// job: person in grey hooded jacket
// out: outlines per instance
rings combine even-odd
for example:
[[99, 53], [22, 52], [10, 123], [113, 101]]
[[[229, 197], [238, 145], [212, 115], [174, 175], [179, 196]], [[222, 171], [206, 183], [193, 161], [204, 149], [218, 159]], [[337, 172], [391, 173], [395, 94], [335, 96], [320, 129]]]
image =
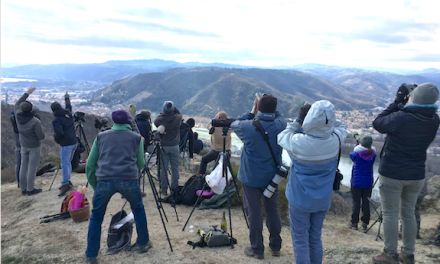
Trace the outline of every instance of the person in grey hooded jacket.
[[314, 102], [307, 113], [307, 105], [300, 109], [300, 116], [292, 123], [288, 124], [287, 128], [278, 135], [278, 144], [287, 151], [290, 156], [292, 163], [290, 174], [286, 188], [286, 194], [289, 204], [290, 225], [295, 259], [296, 263], [322, 264], [323, 250], [321, 232], [324, 220], [332, 199], [332, 188], [335, 177], [338, 159], [339, 145], [347, 137], [347, 132], [341, 122], [335, 118], [335, 110], [333, 104], [326, 100]]
[[36, 174], [40, 159], [41, 142], [45, 137], [40, 121], [32, 111], [32, 103], [25, 100], [35, 91], [36, 87], [30, 87], [27, 92], [22, 95], [15, 105], [15, 113], [19, 135], [19, 138], [21, 146], [21, 154], [20, 179], [20, 187], [23, 195], [32, 195], [41, 192], [41, 189], [35, 189], [34, 186]]

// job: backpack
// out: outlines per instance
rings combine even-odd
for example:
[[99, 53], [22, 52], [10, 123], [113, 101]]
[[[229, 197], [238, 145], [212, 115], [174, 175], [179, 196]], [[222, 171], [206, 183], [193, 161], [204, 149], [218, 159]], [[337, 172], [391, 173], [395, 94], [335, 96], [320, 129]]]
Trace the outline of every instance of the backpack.
[[200, 247], [204, 247], [206, 246], [211, 247], [215, 247], [226, 246], [231, 245], [231, 239], [233, 244], [234, 244], [238, 243], [236, 239], [231, 237], [228, 233], [220, 229], [219, 230], [216, 226], [213, 226], [209, 227], [201, 227], [197, 233], [201, 236], [200, 241], [196, 242], [188, 241], [187, 244], [193, 247], [193, 249], [198, 246]]
[[126, 210], [122, 210], [117, 213], [112, 217], [108, 231], [107, 244], [108, 248], [106, 254], [109, 255], [115, 254], [125, 249], [125, 250], [130, 249], [131, 245], [131, 241], [133, 229], [133, 223], [129, 221], [122, 226], [116, 230], [115, 226], [120, 220], [127, 216]]
[[74, 198], [73, 193], [72, 191], [71, 193], [66, 196], [63, 201], [61, 207], [60, 211], [62, 212], [60, 213], [68, 212], [70, 208], [70, 201]]
[[[198, 197], [196, 193], [199, 190], [203, 189], [205, 182], [204, 176], [194, 175], [193, 176], [189, 178], [180, 191], [180, 201], [178, 201], [182, 204], [189, 205], [193, 205], [197, 202]], [[177, 200], [176, 203], [178, 203]]]

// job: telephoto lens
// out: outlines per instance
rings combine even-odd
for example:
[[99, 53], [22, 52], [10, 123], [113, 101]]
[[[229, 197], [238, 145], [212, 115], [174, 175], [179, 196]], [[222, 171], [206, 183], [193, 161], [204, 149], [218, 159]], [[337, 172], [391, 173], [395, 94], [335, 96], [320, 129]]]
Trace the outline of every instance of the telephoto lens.
[[278, 185], [283, 178], [287, 178], [288, 174], [288, 170], [282, 166], [278, 168], [276, 173], [272, 180], [266, 188], [263, 193], [267, 198], [271, 198], [274, 192], [275, 192]]

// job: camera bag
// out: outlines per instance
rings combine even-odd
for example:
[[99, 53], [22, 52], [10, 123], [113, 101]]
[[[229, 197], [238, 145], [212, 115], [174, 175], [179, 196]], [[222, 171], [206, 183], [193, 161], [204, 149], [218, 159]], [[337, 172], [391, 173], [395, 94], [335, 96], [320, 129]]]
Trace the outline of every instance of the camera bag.
[[340, 189], [340, 185], [343, 178], [343, 174], [340, 172], [339, 168], [338, 168], [341, 156], [341, 141], [339, 137], [335, 132], [334, 134], [338, 137], [339, 143], [339, 148], [338, 159], [337, 166], [336, 170], [335, 175], [333, 186], [333, 190], [336, 191], [337, 191]]

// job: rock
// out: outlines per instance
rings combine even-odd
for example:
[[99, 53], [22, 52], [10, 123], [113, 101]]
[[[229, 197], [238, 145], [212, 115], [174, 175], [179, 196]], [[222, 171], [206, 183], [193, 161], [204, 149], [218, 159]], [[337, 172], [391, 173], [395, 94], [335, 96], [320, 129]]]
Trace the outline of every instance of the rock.
[[30, 207], [33, 201], [33, 199], [27, 199], [20, 201], [16, 204], [15, 209], [15, 211], [19, 211], [24, 209]]
[[431, 178], [428, 182], [428, 192], [423, 201], [422, 205], [422, 209], [428, 212], [432, 212], [434, 211], [438, 213], [440, 213], [440, 176], [436, 175]]

